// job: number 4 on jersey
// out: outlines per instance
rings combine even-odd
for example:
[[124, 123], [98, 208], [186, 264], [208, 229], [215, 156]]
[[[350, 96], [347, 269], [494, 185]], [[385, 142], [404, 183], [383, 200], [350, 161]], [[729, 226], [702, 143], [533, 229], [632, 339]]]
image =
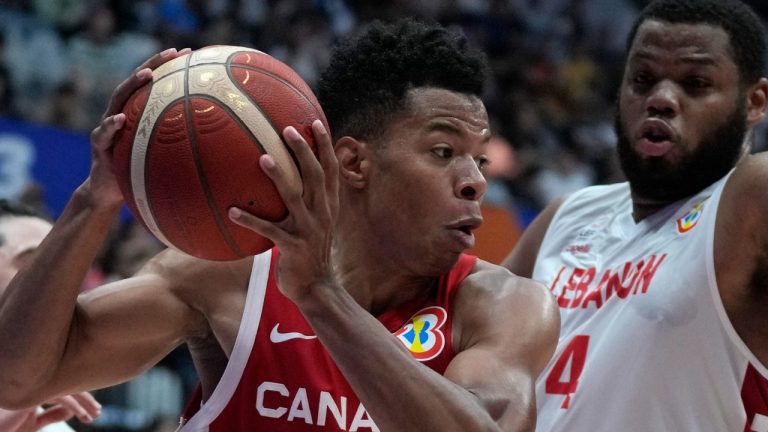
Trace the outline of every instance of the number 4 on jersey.
[[564, 409], [568, 409], [572, 394], [576, 392], [579, 379], [584, 367], [588, 348], [589, 339], [589, 335], [575, 335], [561, 353], [551, 370], [546, 379], [545, 386], [546, 393], [551, 394], [559, 394], [567, 396], [560, 407]]

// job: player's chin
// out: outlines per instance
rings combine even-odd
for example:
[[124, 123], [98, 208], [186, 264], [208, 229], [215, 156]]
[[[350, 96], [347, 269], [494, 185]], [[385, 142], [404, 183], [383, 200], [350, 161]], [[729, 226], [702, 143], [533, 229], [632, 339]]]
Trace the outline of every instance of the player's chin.
[[456, 264], [458, 262], [462, 252], [453, 252], [444, 248], [434, 252], [425, 259], [424, 265], [425, 267], [424, 275], [435, 277], [441, 276], [450, 271]]
[[447, 247], [449, 251], [460, 253], [475, 246], [476, 238], [470, 229], [450, 229], [447, 231], [448, 235]]

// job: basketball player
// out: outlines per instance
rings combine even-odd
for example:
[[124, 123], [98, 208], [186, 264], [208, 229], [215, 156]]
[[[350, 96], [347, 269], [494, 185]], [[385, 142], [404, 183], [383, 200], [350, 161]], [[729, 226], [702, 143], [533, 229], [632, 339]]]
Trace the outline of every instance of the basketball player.
[[557, 352], [537, 382], [538, 431], [768, 431], [768, 165], [768, 154], [749, 155], [752, 130], [765, 116], [768, 99], [768, 80], [764, 77], [766, 48], [761, 21], [744, 3], [732, 0], [659, 0], [645, 7], [630, 35], [616, 121], [619, 155], [628, 183], [587, 188], [549, 206], [531, 226], [505, 263], [513, 272], [546, 283], [559, 304], [562, 326]]
[[[17, 347], [15, 356], [0, 354], [0, 405], [21, 405], [66, 392], [102, 387], [137, 376], [181, 343], [188, 343], [201, 380], [203, 405], [181, 430], [247, 431], [417, 431], [532, 430], [535, 424], [534, 381], [554, 351], [559, 323], [553, 299], [543, 286], [513, 275], [504, 268], [461, 254], [475, 242], [472, 232], [481, 222], [480, 203], [487, 185], [481, 172], [490, 135], [487, 115], [480, 98], [485, 60], [462, 39], [444, 29], [408, 20], [389, 25], [377, 24], [337, 48], [317, 92], [334, 134], [335, 146], [319, 120], [312, 128], [318, 144], [318, 160], [293, 126], [282, 132], [303, 174], [303, 194], [291, 193], [270, 155], [261, 157], [260, 165], [275, 182], [290, 212], [282, 223], [266, 223], [239, 209], [231, 208], [231, 219], [272, 239], [278, 247], [253, 258], [232, 262], [205, 262], [168, 249], [153, 259], [135, 276], [77, 296], [77, 288], [121, 206], [122, 198], [110, 168], [110, 142], [126, 117], [115, 112], [132, 90], [149, 78], [144, 68], [117, 89], [109, 114], [92, 135], [94, 161], [89, 177], [77, 191], [29, 266], [13, 281], [0, 313], [0, 345]], [[147, 61], [150, 69], [179, 54], [172, 50]]]
[[[42, 218], [31, 209], [0, 199], [0, 297], [15, 274], [26, 265], [35, 249], [51, 229], [51, 224]], [[94, 417], [100, 414], [100, 405], [87, 391], [46, 401], [45, 408], [33, 406], [29, 408], [12, 411], [0, 409], [0, 432], [31, 432], [35, 431], [52, 432], [72, 431], [65, 421], [75, 416], [84, 423], [91, 423]]]

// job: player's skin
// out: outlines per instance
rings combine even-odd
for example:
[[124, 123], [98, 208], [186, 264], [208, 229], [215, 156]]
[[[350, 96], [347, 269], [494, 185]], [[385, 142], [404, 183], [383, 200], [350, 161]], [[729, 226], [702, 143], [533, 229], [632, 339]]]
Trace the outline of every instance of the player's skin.
[[100, 405], [87, 391], [77, 394], [56, 398], [48, 401], [40, 411], [35, 407], [19, 410], [11, 411], [0, 409], [0, 430], [4, 432], [35, 432], [49, 425], [69, 420], [75, 416], [83, 423], [91, 423], [94, 417], [100, 415]]
[[[282, 292], [298, 306], [382, 431], [424, 430], [457, 431], [488, 430], [532, 430], [535, 423], [534, 381], [554, 351], [560, 321], [553, 299], [543, 286], [515, 276], [501, 267], [479, 261], [455, 298], [453, 343], [458, 353], [442, 376], [416, 361], [371, 314], [377, 314], [428, 292], [439, 275], [447, 272], [474, 240], [467, 232], [480, 222], [480, 203], [486, 184], [479, 167], [489, 138], [487, 114], [480, 100], [441, 89], [421, 88], [410, 91], [410, 110], [395, 118], [385, 137], [387, 147], [377, 151], [371, 143], [342, 136], [334, 146], [319, 120], [311, 126], [318, 146], [318, 159], [292, 126], [284, 130], [285, 141], [295, 153], [303, 176], [303, 194], [293, 193], [269, 156], [260, 158], [261, 167], [274, 180], [289, 210], [289, 218], [279, 223], [264, 222], [238, 209], [230, 210], [231, 219], [272, 239], [281, 249], [277, 278]], [[16, 277], [0, 311], [0, 345], [14, 347], [15, 356], [0, 354], [0, 405], [25, 405], [57, 394], [112, 385], [141, 373], [181, 343], [188, 343], [202, 382], [204, 398], [211, 394], [231, 353], [243, 312], [252, 259], [229, 262], [202, 261], [168, 249], [158, 255], [133, 277], [93, 290], [78, 298], [76, 290], [121, 206], [122, 198], [111, 170], [109, 153], [114, 134], [124, 123], [124, 114], [114, 114], [133, 89], [148, 79], [149, 70], [179, 54], [174, 51], [151, 59], [116, 91], [104, 122], [92, 133], [93, 163], [89, 178], [79, 187], [27, 270]]]
[[[0, 409], [0, 431], [7, 432], [34, 432], [48, 425], [68, 420], [74, 416], [84, 423], [91, 423], [94, 418], [100, 415], [101, 406], [87, 391], [46, 401], [44, 409], [38, 410], [36, 405], [25, 409], [11, 411]], [[0, 218], [0, 296], [4, 291], [10, 281], [18, 271], [26, 266], [36, 248], [51, 229], [51, 223], [37, 217], [27, 216], [6, 215]]]
[[[671, 147], [662, 157], [673, 163], [685, 154], [697, 151], [701, 141], [726, 119], [736, 109], [745, 110], [747, 126], [751, 129], [765, 117], [768, 104], [768, 81], [764, 78], [757, 83], [740, 90], [739, 70], [732, 56], [728, 34], [719, 27], [707, 25], [672, 24], [651, 20], [643, 23], [638, 30], [629, 54], [621, 88], [619, 108], [627, 132], [636, 152], [643, 154], [641, 140], [635, 138], [646, 120], [657, 115], [675, 131]], [[765, 216], [768, 212], [768, 154], [749, 155], [749, 144], [747, 139], [742, 145], [743, 153], [724, 189], [716, 220], [714, 258], [717, 285], [728, 317], [741, 338], [763, 364], [768, 364], [768, 232]], [[503, 264], [517, 274], [530, 277], [545, 232], [562, 200], [549, 205], [532, 224]], [[670, 203], [653, 201], [647, 197], [632, 194], [635, 221], [642, 220]]]

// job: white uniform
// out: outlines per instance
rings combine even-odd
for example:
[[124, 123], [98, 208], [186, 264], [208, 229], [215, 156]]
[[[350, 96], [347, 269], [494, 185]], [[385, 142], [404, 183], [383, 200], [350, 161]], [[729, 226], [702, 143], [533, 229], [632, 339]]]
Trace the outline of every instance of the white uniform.
[[542, 244], [532, 278], [549, 286], [560, 307], [562, 326], [557, 351], [537, 383], [538, 431], [591, 432], [661, 432], [768, 432], [768, 371], [747, 348], [727, 319], [716, 284], [713, 260], [713, 245], [716, 211], [727, 176], [694, 197], [678, 201], [636, 224], [633, 219], [628, 183], [588, 188], [568, 197], [554, 217]]

